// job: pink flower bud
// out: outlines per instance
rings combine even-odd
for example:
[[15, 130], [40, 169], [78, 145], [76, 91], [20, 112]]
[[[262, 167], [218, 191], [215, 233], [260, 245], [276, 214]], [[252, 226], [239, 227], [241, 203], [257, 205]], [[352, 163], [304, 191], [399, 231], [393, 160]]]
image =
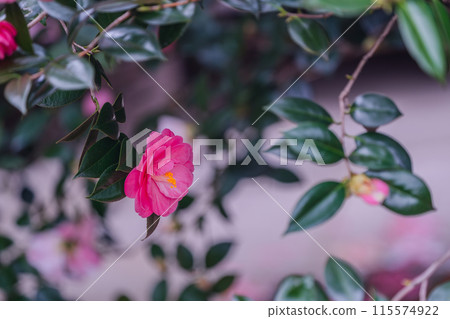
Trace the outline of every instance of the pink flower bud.
[[189, 188], [193, 182], [193, 170], [194, 172], [192, 147], [188, 144], [183, 142], [183, 138], [176, 135], [168, 129], [164, 129], [162, 133], [152, 132], [147, 140], [146, 149], [138, 166], [132, 170], [126, 178], [124, 188], [126, 196], [135, 199], [135, 210], [141, 217], [146, 218], [153, 214], [160, 216], [166, 216], [172, 213], [176, 210], [178, 203], [187, 193]]
[[[14, 38], [17, 34], [17, 32], [14, 26], [10, 23], [6, 21], [0, 21], [0, 60], [2, 60], [11, 55], [15, 52], [17, 48], [17, 44]], [[7, 2], [2, 2], [5, 3]]]
[[389, 194], [389, 186], [383, 181], [379, 179], [372, 179], [363, 174], [359, 174], [353, 176], [350, 181], [349, 186], [351, 192], [357, 196], [361, 197], [365, 202], [371, 205], [379, 205], [383, 203], [386, 198]]

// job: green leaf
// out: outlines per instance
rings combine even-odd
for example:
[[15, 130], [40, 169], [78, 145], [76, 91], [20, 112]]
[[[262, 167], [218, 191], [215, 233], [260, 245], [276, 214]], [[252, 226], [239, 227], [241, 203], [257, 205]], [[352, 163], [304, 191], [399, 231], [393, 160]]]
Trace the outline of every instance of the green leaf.
[[232, 244], [231, 242], [221, 242], [223, 243], [216, 244], [210, 247], [206, 255], [205, 260], [205, 264], [207, 268], [211, 268], [215, 266], [224, 259], [229, 252], [230, 248], [231, 248]]
[[[374, 0], [304, 0], [301, 2], [301, 6], [307, 9], [312, 11], [325, 12], [329, 12], [333, 13], [338, 16], [345, 17], [356, 17], [360, 15], [369, 8], [372, 4], [377, 2]], [[377, 7], [375, 5], [373, 8]]]
[[6, 4], [5, 13], [6, 11], [6, 20], [10, 22], [14, 26], [17, 31], [17, 35], [16, 35], [15, 39], [17, 43], [21, 48], [29, 53], [34, 54], [31, 37], [30, 36], [25, 18], [24, 17], [21, 9], [17, 3]]
[[221, 278], [212, 286], [211, 291], [215, 293], [221, 293], [225, 291], [229, 288], [230, 288], [234, 281], [236, 277], [233, 275], [228, 275]]
[[356, 122], [368, 128], [376, 128], [380, 126], [391, 122], [402, 115], [393, 101], [387, 97], [376, 94], [365, 94], [357, 97], [351, 108], [351, 116]]
[[0, 235], [0, 251], [4, 250], [10, 247], [13, 243], [14, 242], [10, 239], [4, 236]]
[[232, 299], [232, 301], [251, 301], [253, 300], [248, 297], [241, 295], [234, 295]]
[[32, 82], [31, 78], [27, 73], [19, 78], [11, 80], [5, 87], [4, 95], [7, 101], [16, 108], [23, 114], [27, 114], [27, 100], [32, 86]]
[[140, 0], [110, 0], [108, 1], [103, 1], [95, 5], [94, 7], [97, 12], [111, 13], [116, 12], [122, 12], [136, 8], [139, 4]]
[[308, 19], [304, 19], [294, 18], [288, 24], [288, 31], [290, 36], [293, 41], [307, 52], [316, 55], [320, 55], [327, 50], [330, 44], [329, 38], [327, 33], [323, 26], [316, 21]]
[[446, 282], [434, 288], [430, 293], [427, 300], [430, 301], [450, 301], [450, 282]]
[[127, 174], [123, 172], [117, 171], [115, 169], [117, 164], [112, 164], [102, 173], [94, 188], [93, 192], [88, 197], [89, 199], [102, 202], [110, 202], [117, 201], [125, 197], [124, 186], [125, 181]]
[[147, 239], [156, 229], [159, 223], [161, 216], [155, 215], [157, 214], [151, 214], [147, 219], [147, 226], [146, 228], [147, 230], [145, 238], [143, 240]]
[[81, 123], [81, 124], [68, 134], [59, 140], [58, 139], [57, 143], [71, 141], [75, 139], [85, 132], [91, 125], [91, 124], [95, 122], [98, 116], [98, 112], [94, 112], [91, 116]]
[[191, 252], [190, 252], [188, 248], [181, 244], [178, 244], [176, 257], [179, 264], [183, 269], [188, 270], [192, 270], [194, 262], [193, 256]]
[[111, 138], [115, 140], [119, 138], [119, 127], [117, 122], [115, 119], [115, 113], [112, 105], [107, 102], [102, 107], [99, 114], [98, 119], [93, 128], [103, 133]]
[[164, 278], [163, 280], [159, 281], [155, 287], [152, 294], [152, 300], [155, 301], [163, 301], [167, 299], [167, 290], [168, 292], [167, 282]]
[[51, 287], [45, 286], [44, 287], [40, 287], [38, 291], [37, 290], [36, 300], [39, 301], [62, 301], [64, 300], [60, 293], [57, 289]]
[[84, 96], [86, 90], [66, 91], [60, 90], [56, 90], [56, 91], [38, 103], [38, 106], [51, 108], [64, 106], [75, 102], [79, 100]]
[[75, 177], [89, 177], [96, 178], [100, 177], [103, 172], [109, 167], [114, 164], [118, 162], [121, 141], [116, 141], [106, 137], [97, 142], [91, 147], [87, 151], [82, 161], [78, 172]]
[[371, 132], [366, 133], [356, 137], [355, 140], [357, 146], [366, 145], [377, 145], [388, 149], [394, 158], [396, 165], [410, 171], [412, 170], [412, 166], [410, 157], [406, 150], [397, 142], [391, 138], [385, 135], [379, 133]]
[[334, 122], [330, 114], [321, 106], [310, 100], [299, 98], [288, 97], [281, 99], [269, 109], [273, 113], [280, 117], [294, 122], [299, 124], [306, 121], [314, 122], [318, 122], [328, 126]]
[[131, 150], [131, 154], [127, 154], [127, 150], [128, 138], [124, 138], [121, 143], [120, 151], [119, 160], [118, 164], [116, 168], [117, 171], [122, 171], [127, 173], [131, 172], [132, 168], [132, 167], [127, 166], [127, 156], [131, 156], [132, 158], [132, 162], [130, 163], [136, 163], [138, 158], [138, 155], [136, 149], [130, 144], [132, 146]]
[[186, 23], [176, 23], [178, 24], [174, 24], [163, 26], [161, 26], [158, 33], [159, 43], [162, 49], [168, 46], [180, 38], [182, 34], [187, 30], [188, 24]]
[[38, 1], [40, 7], [52, 17], [69, 23], [76, 13], [76, 11], [74, 7], [67, 6], [62, 3], [58, 1], [52, 0], [54, 1]]
[[398, 3], [397, 10], [399, 27], [401, 35], [406, 47], [411, 55], [425, 72], [444, 83], [447, 70], [447, 62], [444, 47], [437, 23], [434, 17], [431, 9], [428, 3], [422, 0], [409, 0]]
[[404, 215], [415, 215], [424, 213], [433, 209], [431, 195], [425, 183], [419, 178], [408, 171], [402, 170], [392, 170], [388, 171], [382, 171], [378, 172], [370, 171], [365, 174], [369, 177], [381, 179], [389, 185], [390, 191], [389, 195], [384, 202], [383, 205], [394, 212]]
[[335, 301], [363, 301], [365, 292], [361, 288], [363, 283], [358, 273], [347, 263], [337, 258], [329, 258], [325, 270], [325, 277], [328, 295]]
[[180, 200], [178, 204], [178, 208], [179, 210], [188, 208], [193, 202], [194, 200], [194, 198], [188, 195], [187, 195], [182, 199]]
[[206, 301], [208, 296], [208, 294], [204, 291], [199, 289], [196, 285], [192, 284], [191, 284], [184, 288], [179, 297], [180, 302], [181, 301]]
[[107, 53], [125, 61], [145, 61], [155, 59], [161, 60], [165, 59], [157, 39], [153, 34], [142, 28], [135, 26], [119, 26], [108, 32], [108, 35], [104, 36], [100, 42], [100, 48]]
[[85, 89], [94, 87], [94, 70], [91, 64], [87, 61], [74, 55], [70, 55], [60, 59], [56, 60], [49, 65], [46, 71], [46, 77], [49, 83], [54, 87], [63, 90], [68, 91]]
[[[338, 162], [344, 157], [344, 153], [342, 145], [338, 138], [330, 131], [326, 125], [313, 122], [307, 122], [299, 124], [296, 128], [284, 133], [285, 139], [297, 139], [297, 145], [288, 146], [289, 152], [289, 158], [298, 159], [299, 156], [302, 157], [312, 152], [311, 156], [313, 161], [317, 163], [322, 159], [325, 164], [330, 164]], [[303, 145], [307, 139], [314, 144], [302, 151]], [[320, 154], [315, 154], [316, 149]]]
[[440, 34], [445, 47], [448, 51], [450, 48], [450, 16], [447, 7], [439, 0], [432, 0], [431, 5], [435, 19], [436, 19]]
[[156, 244], [152, 244], [151, 247], [150, 251], [151, 255], [154, 259], [159, 259], [157, 258], [163, 259], [165, 258], [165, 254], [162, 247], [160, 245]]
[[154, 11], [148, 12], [138, 12], [137, 17], [139, 20], [147, 24], [157, 26], [169, 25], [170, 24], [186, 23], [190, 21], [195, 12], [195, 3], [190, 3], [190, 4], [179, 6], [172, 8], [168, 8], [161, 10]]
[[126, 117], [123, 99], [123, 95], [121, 94], [119, 94], [115, 101], [113, 105], [116, 121], [120, 123], [125, 123], [126, 119]]
[[358, 147], [349, 157], [350, 161], [358, 165], [366, 167], [373, 170], [378, 170], [387, 169], [398, 168], [397, 164], [394, 157], [388, 149], [382, 146], [374, 144], [365, 144]]
[[286, 233], [298, 231], [302, 231], [302, 229], [299, 225], [306, 229], [320, 224], [331, 218], [339, 209], [345, 200], [346, 194], [345, 187], [342, 183], [334, 182], [325, 182], [315, 186], [306, 193], [300, 200], [294, 209], [292, 216], [294, 219], [290, 223]]
[[298, 177], [292, 172], [287, 169], [276, 168], [268, 167], [265, 173], [265, 175], [270, 177], [280, 182], [285, 183], [295, 183], [300, 181]]
[[321, 286], [313, 277], [309, 276], [300, 276], [294, 275], [286, 278], [281, 282], [277, 289], [274, 299], [274, 301], [328, 301], [328, 298], [323, 290]]

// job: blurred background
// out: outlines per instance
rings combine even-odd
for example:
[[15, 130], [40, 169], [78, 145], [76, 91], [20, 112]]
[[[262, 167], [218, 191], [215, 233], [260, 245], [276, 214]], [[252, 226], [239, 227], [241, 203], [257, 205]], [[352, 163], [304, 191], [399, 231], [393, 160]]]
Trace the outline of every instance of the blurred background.
[[[344, 164], [319, 167], [311, 163], [280, 168], [276, 156], [265, 154], [270, 167], [244, 166], [231, 167], [204, 161], [194, 172], [199, 179], [178, 211], [170, 217], [163, 219], [155, 233], [145, 241], [140, 241], [146, 222], [134, 212], [134, 202], [130, 199], [107, 205], [92, 202], [85, 198], [93, 186], [85, 180], [73, 178], [83, 141], [54, 144], [96, 109], [88, 96], [68, 106], [53, 110], [35, 109], [22, 119], [17, 111], [2, 101], [0, 135], [0, 263], [0, 299], [45, 299], [120, 300], [197, 299], [230, 300], [236, 294], [259, 300], [271, 300], [278, 284], [286, 275], [310, 274], [322, 281], [327, 254], [304, 232], [283, 235], [291, 218], [250, 178], [254, 178], [290, 213], [303, 193], [319, 181], [331, 179], [340, 180], [346, 176]], [[278, 120], [273, 114], [267, 113], [252, 127], [253, 122], [315, 59], [296, 46], [289, 38], [284, 21], [271, 12], [258, 18], [232, 10], [220, 3], [205, 3], [205, 9], [198, 8], [191, 24], [182, 38], [164, 50], [168, 62], [142, 64], [158, 82], [185, 107], [201, 125], [196, 125], [137, 65], [130, 63], [116, 64], [104, 57], [113, 89], [105, 84], [98, 98], [112, 101], [122, 91], [128, 120], [121, 128], [130, 137], [145, 128], [158, 129], [169, 128], [191, 144], [193, 138], [277, 138], [294, 124]], [[447, 164], [450, 153], [447, 142], [450, 138], [450, 91], [423, 73], [405, 51], [396, 29], [366, 68], [354, 88], [351, 98], [366, 91], [380, 93], [393, 99], [404, 115], [381, 131], [395, 137], [410, 152], [415, 173], [427, 182], [433, 196], [435, 211], [416, 217], [402, 217], [379, 207], [368, 206], [358, 198], [351, 198], [333, 219], [309, 232], [329, 253], [353, 264], [366, 279], [367, 285], [390, 297], [401, 288], [404, 280], [420, 273], [449, 247], [450, 199], [447, 194], [450, 177]], [[322, 59], [287, 92], [286, 96], [310, 98], [323, 106], [337, 119], [338, 114], [338, 96], [359, 60], [391, 17], [378, 11], [365, 17], [331, 49], [328, 59]], [[64, 271], [58, 272], [63, 262], [55, 249], [59, 237], [82, 236], [86, 246]], [[36, 41], [57, 53], [63, 39], [59, 25], [33, 30]], [[335, 39], [352, 23], [352, 19], [331, 18], [321, 21]], [[226, 243], [224, 258], [213, 267], [205, 267], [203, 261], [208, 250], [219, 243]], [[450, 277], [450, 265], [445, 265], [433, 280], [432, 286]], [[355, 135], [363, 132], [359, 126], [349, 124], [349, 133]], [[416, 291], [407, 298], [418, 299]], [[204, 293], [214, 286], [214, 293]], [[241, 161], [247, 154], [242, 150]], [[213, 285], [223, 278], [221, 285]]]

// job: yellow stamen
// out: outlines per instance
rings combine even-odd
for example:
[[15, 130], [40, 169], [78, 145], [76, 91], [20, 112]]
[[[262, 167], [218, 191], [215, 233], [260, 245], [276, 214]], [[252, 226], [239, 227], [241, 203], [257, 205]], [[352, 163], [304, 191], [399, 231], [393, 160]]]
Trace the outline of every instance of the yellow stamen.
[[171, 172], [169, 172], [164, 175], [166, 178], [167, 176], [167, 181], [172, 184], [171, 188], [176, 188], [176, 180], [173, 176], [173, 173]]

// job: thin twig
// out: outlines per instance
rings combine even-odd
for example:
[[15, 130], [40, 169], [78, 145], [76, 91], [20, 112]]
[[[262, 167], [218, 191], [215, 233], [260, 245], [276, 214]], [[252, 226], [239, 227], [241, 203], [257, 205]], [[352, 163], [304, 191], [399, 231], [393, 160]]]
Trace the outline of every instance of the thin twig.
[[[69, 31], [67, 26], [64, 21], [60, 20], [58, 20], [61, 25], [63, 29], [67, 36], [69, 33]], [[75, 43], [72, 43], [71, 47], [74, 54], [75, 53], [77, 52], [75, 47]]]
[[115, 20], [109, 25], [105, 28], [102, 31], [97, 37], [93, 39], [91, 43], [86, 47], [84, 51], [80, 52], [79, 55], [81, 57], [91, 52], [97, 45], [102, 36], [106, 33], [113, 28], [117, 26], [126, 20], [130, 17], [131, 17], [131, 13], [132, 12], [128, 11], [122, 15]]
[[[339, 96], [340, 119], [341, 131], [341, 141], [343, 145], [346, 134], [345, 125], [345, 117], [348, 112], [348, 97], [355, 83], [365, 66], [369, 59], [372, 58], [375, 53], [392, 29], [397, 19], [396, 15], [391, 18], [391, 19], [382, 32], [372, 47], [363, 57], [359, 63], [357, 67], [353, 73], [349, 78], [348, 82]], [[346, 158], [346, 162], [347, 168], [350, 174], [352, 174], [348, 158]]]
[[283, 15], [291, 17], [295, 17], [307, 19], [324, 19], [333, 16], [333, 13], [316, 14], [298, 13], [294, 13], [285, 11], [281, 14]]
[[145, 12], [152, 11], [157, 11], [168, 8], [171, 8], [184, 5], [191, 3], [198, 2], [202, 0], [183, 0], [185, 1], [174, 2], [165, 4], [157, 5], [146, 7], [142, 7], [137, 10]]
[[28, 28], [29, 29], [33, 27], [33, 26], [37, 24], [48, 15], [47, 14], [44, 10], [43, 12], [42, 12], [34, 19], [30, 22], [29, 22], [27, 26]]
[[450, 249], [445, 254], [433, 263], [422, 273], [418, 276], [412, 280], [403, 288], [391, 299], [394, 301], [400, 301], [418, 285], [422, 284], [424, 282], [428, 281], [431, 276], [447, 261], [450, 259]]

